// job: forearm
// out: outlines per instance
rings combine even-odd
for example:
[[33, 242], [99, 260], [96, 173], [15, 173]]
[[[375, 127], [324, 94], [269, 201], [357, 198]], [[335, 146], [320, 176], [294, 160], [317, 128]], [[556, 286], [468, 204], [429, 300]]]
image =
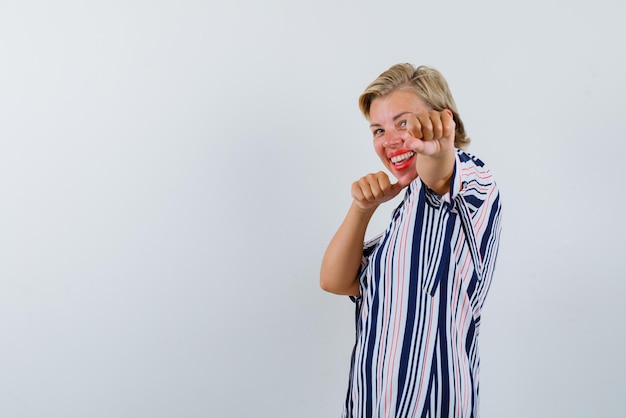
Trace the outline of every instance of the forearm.
[[368, 224], [376, 208], [366, 209], [361, 209], [353, 202], [346, 217], [330, 242], [323, 257], [320, 275], [320, 286], [326, 291], [337, 294], [348, 295], [360, 295], [359, 286], [357, 275], [362, 258], [363, 244]]
[[418, 154], [416, 158], [416, 166], [419, 177], [429, 188], [439, 195], [443, 195], [448, 192], [451, 184], [455, 161], [455, 150], [451, 149], [443, 153], [434, 156], [422, 155]]

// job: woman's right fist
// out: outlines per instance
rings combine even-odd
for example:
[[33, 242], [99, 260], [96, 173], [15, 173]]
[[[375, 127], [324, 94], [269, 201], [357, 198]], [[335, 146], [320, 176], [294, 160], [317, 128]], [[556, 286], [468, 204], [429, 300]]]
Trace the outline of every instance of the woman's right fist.
[[357, 206], [362, 210], [374, 209], [379, 205], [396, 197], [404, 187], [397, 183], [391, 183], [387, 174], [381, 171], [380, 172], [367, 174], [352, 184], [351, 190], [351, 194]]

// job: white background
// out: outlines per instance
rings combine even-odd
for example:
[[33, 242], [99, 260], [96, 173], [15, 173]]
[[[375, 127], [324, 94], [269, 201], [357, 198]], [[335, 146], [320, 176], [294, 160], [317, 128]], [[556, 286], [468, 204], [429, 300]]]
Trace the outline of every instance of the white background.
[[[317, 282], [322, 253], [350, 204], [350, 183], [362, 175], [383, 168], [374, 153], [368, 128], [357, 107], [357, 95], [381, 72], [397, 62], [433, 65], [446, 75], [473, 143], [469, 149], [492, 168], [501, 189], [504, 207], [502, 246], [493, 285], [484, 312], [481, 339], [481, 409], [483, 418], [624, 417], [626, 386], [625, 336], [626, 255], [623, 166], [625, 147], [626, 4], [622, 0], [568, 1], [293, 1], [1, 1], [0, 6], [0, 417], [152, 417], [261, 417], [312, 418], [339, 417], [347, 383], [349, 359], [354, 337], [353, 306], [349, 299], [322, 292]], [[393, 205], [381, 206], [371, 226], [371, 236], [384, 228]]]

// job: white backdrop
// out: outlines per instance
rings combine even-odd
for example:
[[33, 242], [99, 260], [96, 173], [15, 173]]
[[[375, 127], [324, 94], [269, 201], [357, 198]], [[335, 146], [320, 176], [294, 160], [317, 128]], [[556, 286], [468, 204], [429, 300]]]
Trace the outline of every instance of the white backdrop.
[[[349, 187], [357, 177], [382, 168], [374, 153], [368, 128], [356, 105], [357, 96], [381, 71], [398, 62], [433, 65], [446, 75], [473, 143], [469, 149], [493, 168], [504, 199], [504, 229], [500, 256], [482, 324], [481, 410], [483, 418], [624, 417], [626, 385], [624, 304], [626, 300], [624, 195], [621, 188], [625, 147], [626, 4], [622, 0], [574, 1], [333, 1], [297, 2], [282, 0], [231, 2], [204, 1], [1, 1], [0, 6], [0, 417], [152, 417], [268, 417], [309, 418], [340, 416], [354, 335], [352, 302], [319, 290], [318, 273], [323, 251], [350, 204]], [[380, 208], [369, 229], [373, 235], [385, 226], [392, 203]]]

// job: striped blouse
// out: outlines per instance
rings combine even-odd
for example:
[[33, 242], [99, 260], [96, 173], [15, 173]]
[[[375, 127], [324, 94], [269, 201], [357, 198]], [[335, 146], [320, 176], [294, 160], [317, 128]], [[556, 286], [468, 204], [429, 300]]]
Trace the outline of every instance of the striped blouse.
[[352, 355], [348, 390], [343, 412], [343, 418], [403, 418], [408, 417], [477, 418], [479, 402], [479, 357], [477, 341], [482, 309], [492, 278], [499, 246], [501, 210], [499, 193], [490, 171], [479, 159], [458, 149], [450, 192], [442, 197], [429, 190], [418, 178], [411, 183], [402, 202], [394, 212], [390, 224], [385, 232], [364, 245], [364, 254], [359, 276], [361, 296], [352, 298], [356, 303], [356, 341]]

